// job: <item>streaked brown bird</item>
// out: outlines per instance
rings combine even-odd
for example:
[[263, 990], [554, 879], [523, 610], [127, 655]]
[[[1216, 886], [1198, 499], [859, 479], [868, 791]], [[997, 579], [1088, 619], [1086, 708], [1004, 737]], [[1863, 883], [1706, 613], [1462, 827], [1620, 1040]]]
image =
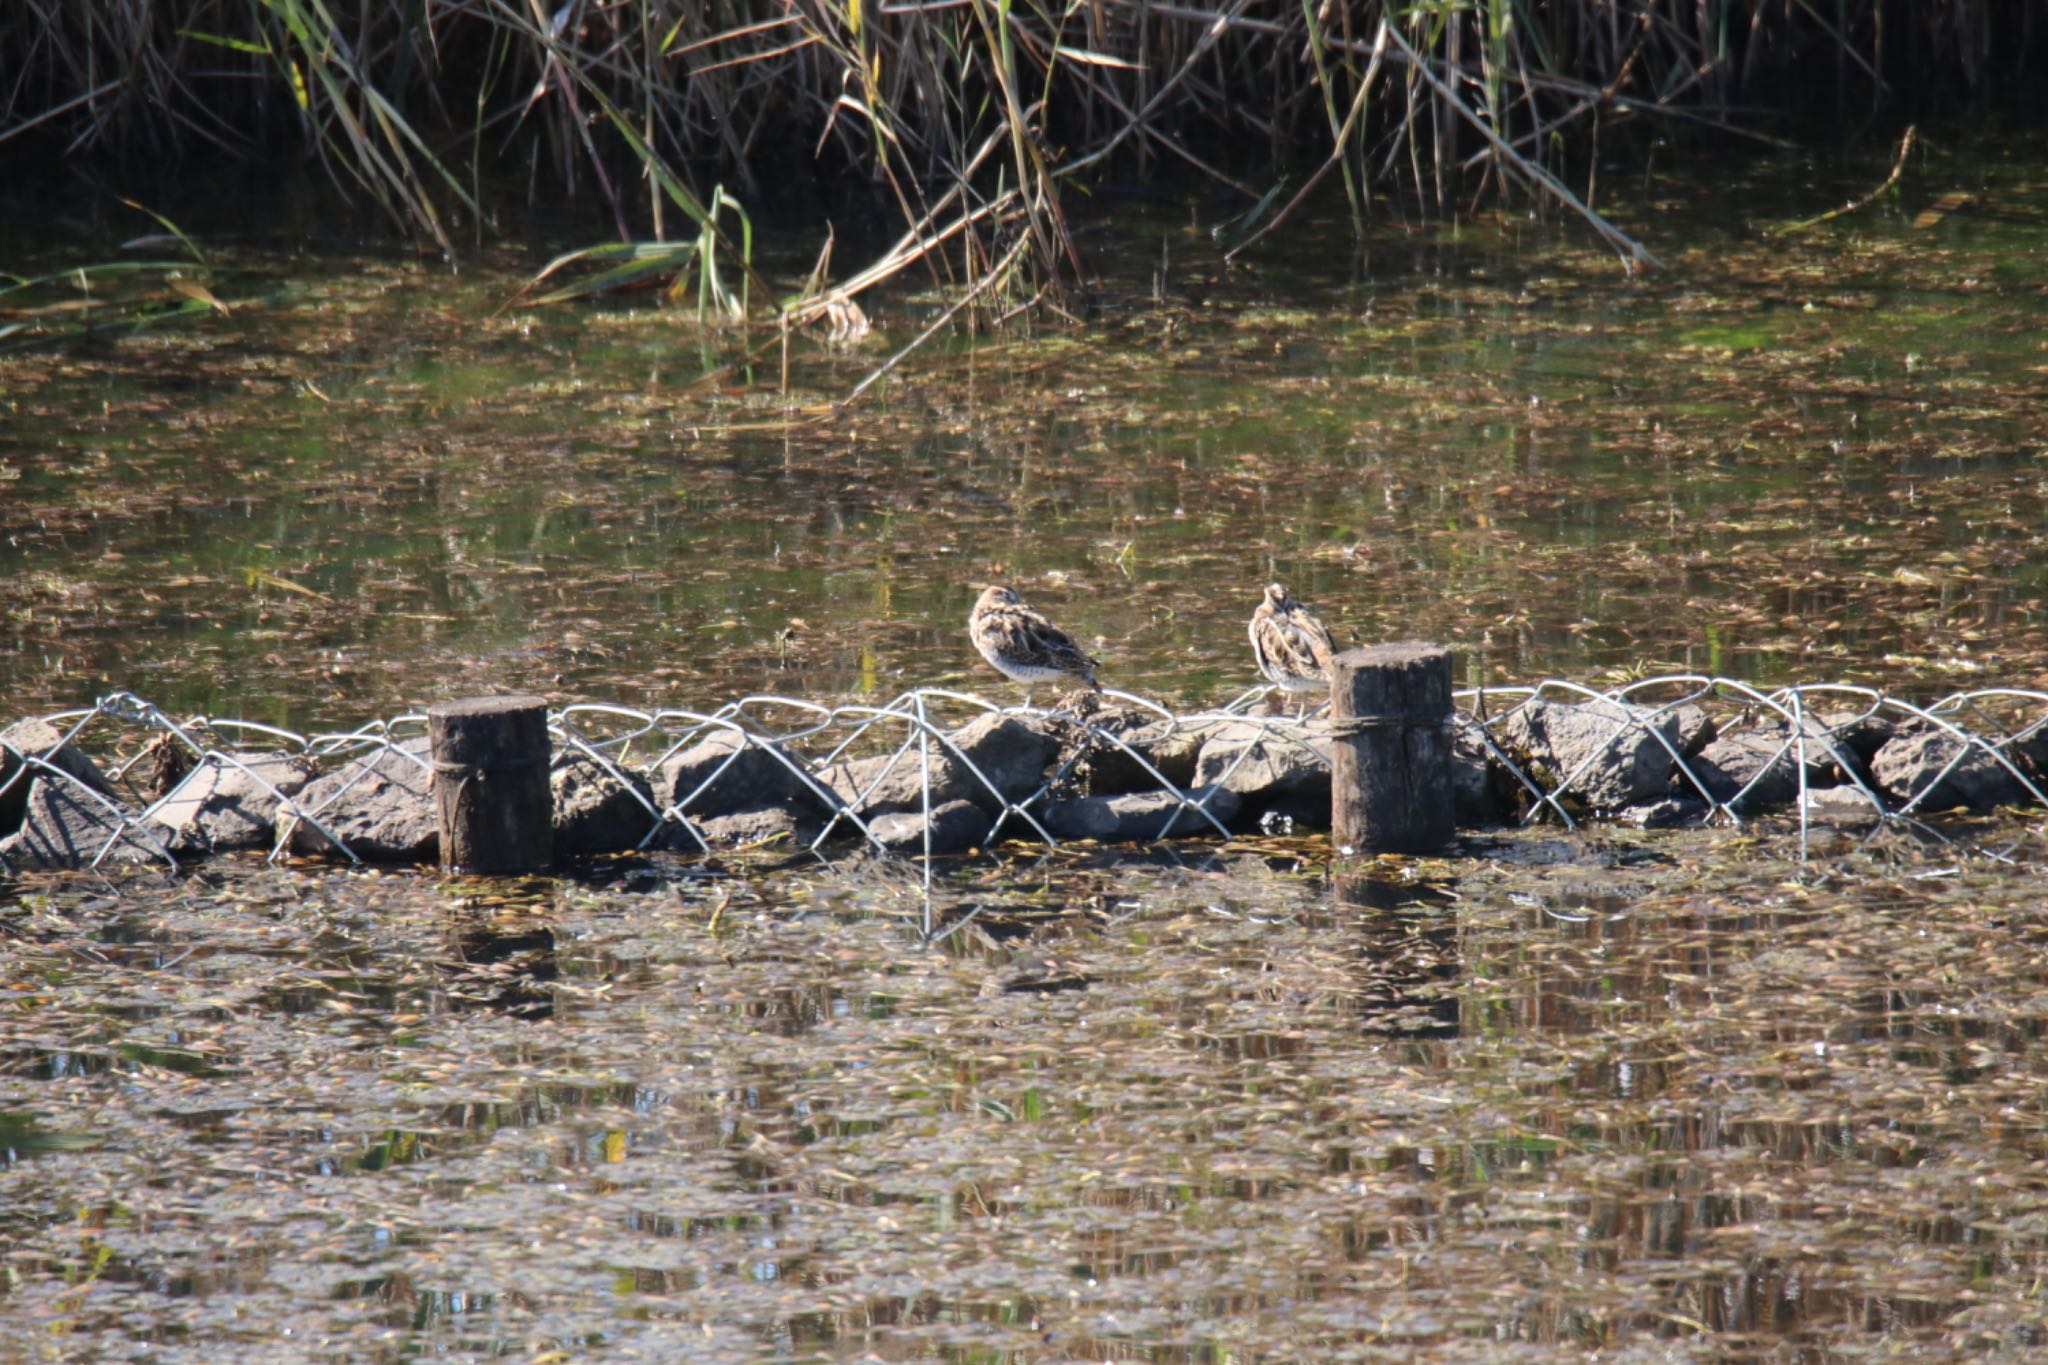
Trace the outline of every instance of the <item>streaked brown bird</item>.
[[1095, 676], [1098, 662], [1082, 651], [1072, 638], [1006, 587], [993, 585], [985, 589], [974, 606], [968, 622], [970, 637], [981, 656], [1005, 676], [1025, 684], [1027, 706], [1036, 683], [1072, 680], [1099, 692]]
[[1270, 582], [1249, 622], [1248, 633], [1259, 671], [1285, 693], [1303, 697], [1298, 719], [1309, 709], [1306, 695], [1329, 687], [1329, 665], [1334, 649], [1327, 629], [1312, 610], [1295, 600], [1283, 584]]

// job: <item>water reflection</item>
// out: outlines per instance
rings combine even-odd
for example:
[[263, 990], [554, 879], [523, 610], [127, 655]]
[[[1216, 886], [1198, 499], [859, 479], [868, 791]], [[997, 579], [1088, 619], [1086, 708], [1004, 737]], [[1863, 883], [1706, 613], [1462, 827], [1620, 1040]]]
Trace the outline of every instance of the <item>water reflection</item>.
[[1442, 888], [1405, 879], [1397, 881], [1367, 873], [1339, 872], [1333, 879], [1333, 897], [1337, 909], [1364, 912], [1343, 917], [1346, 930], [1358, 938], [1360, 955], [1355, 1000], [1369, 1033], [1420, 1038], [1456, 1038], [1461, 1026], [1460, 998], [1453, 986], [1460, 976], [1455, 899]]
[[[561, 898], [451, 917], [431, 884], [376, 883], [392, 901], [378, 922], [298, 936], [299, 958], [246, 952], [266, 921], [209, 910], [159, 926], [193, 953], [78, 955], [46, 911], [39, 952], [94, 979], [65, 1013], [104, 1029], [209, 1031], [212, 1072], [181, 1072], [136, 1052], [111, 1095], [121, 1121], [88, 1161], [153, 1150], [205, 1212], [96, 1214], [110, 1228], [157, 1227], [181, 1249], [139, 1253], [75, 1240], [70, 1174], [14, 1197], [20, 1295], [98, 1267], [148, 1301], [207, 1298], [345, 1335], [374, 1327], [433, 1350], [552, 1350], [711, 1318], [721, 1360], [761, 1349], [898, 1358], [1226, 1360], [1251, 1348], [1306, 1359], [1370, 1350], [1453, 1351], [1477, 1338], [1555, 1351], [1704, 1343], [1737, 1354], [1944, 1341], [1968, 1293], [1991, 1298], [1965, 1335], [2025, 1347], [2033, 1329], [1992, 1311], [2023, 1300], [2048, 1239], [1955, 1191], [2020, 1187], [2048, 1136], [2011, 1103], [2033, 1083], [2039, 965], [1982, 953], [1969, 983], [1927, 974], [2013, 917], [1939, 877], [1914, 879], [1899, 850], [1861, 865], [1871, 896], [1790, 862], [1738, 866], [1750, 835], [1612, 848], [1550, 834], [1501, 837], [1454, 861], [1325, 870], [1288, 844], [1234, 848], [1180, 864], [962, 861], [937, 879], [935, 909], [959, 929], [934, 948], [891, 872], [730, 862], [722, 883], [570, 888]], [[9, 1074], [56, 1114], [103, 1110], [123, 1039], [61, 1055], [107, 1059], [102, 1069], [27, 1061]], [[194, 1259], [189, 1218], [230, 1237], [274, 1197], [305, 1234], [229, 1262]], [[328, 972], [321, 1006], [279, 1010], [274, 980], [246, 979], [247, 1031], [228, 982], [258, 963], [287, 980]], [[98, 1007], [164, 978], [207, 984], [144, 1014]], [[313, 1095], [347, 1121], [308, 1126], [293, 1113]], [[1733, 862], [1709, 885], [1690, 847]], [[260, 1103], [193, 1104], [194, 1086]], [[249, 1062], [298, 1055], [283, 1074]]]
[[[1124, 685], [1185, 700], [1225, 695], [1250, 677], [1241, 634], [1256, 583], [1283, 576], [1349, 639], [1420, 634], [1458, 644], [1475, 683], [1664, 665], [1778, 681], [1829, 674], [1918, 686], [2021, 675], [2042, 650], [2048, 572], [2028, 550], [2045, 514], [2031, 453], [2040, 424], [2029, 278], [2039, 179], [2005, 165], [1990, 173], [2018, 217], [1982, 219], [1934, 253], [1902, 222], [1872, 219], [1865, 236], [1770, 239], [1724, 222], [1726, 182], [1669, 185], [1669, 214], [1692, 247], [1667, 276], [1628, 281], [1550, 232], [1478, 230], [1330, 275], [1320, 262], [1355, 258], [1335, 241], [1194, 284], [1198, 307], [1127, 289], [1087, 335], [978, 338], [927, 351], [900, 374], [902, 401], [813, 418], [872, 362], [800, 352], [790, 397], [744, 375], [715, 388], [674, 360], [671, 319], [581, 309], [486, 323], [529, 263], [485, 261], [451, 278], [371, 256], [307, 267], [275, 302], [98, 356], [0, 358], [13, 409], [1, 443], [0, 572], [26, 597], [0, 648], [0, 690], [23, 711], [76, 702], [79, 680], [109, 677], [171, 707], [351, 724], [442, 692], [512, 687], [633, 702], [707, 702], [762, 689], [824, 696], [991, 678], [973, 669], [959, 635], [974, 581], [1001, 576], [1039, 584]], [[1107, 289], [1151, 277], [1162, 241], [1198, 275], [1209, 247], [1184, 220], [1118, 215], [1126, 249], [1098, 248]], [[877, 324], [907, 333], [924, 319], [877, 300]], [[166, 375], [176, 384], [179, 421], [164, 422]], [[1968, 277], [2015, 286], [1957, 294]]]
[[460, 1008], [487, 1008], [518, 1018], [536, 1020], [552, 1017], [556, 1006], [555, 993], [548, 987], [559, 975], [554, 931], [546, 926], [510, 927], [492, 924], [476, 924], [463, 927], [455, 936], [452, 958], [459, 965], [451, 969], [450, 999]]

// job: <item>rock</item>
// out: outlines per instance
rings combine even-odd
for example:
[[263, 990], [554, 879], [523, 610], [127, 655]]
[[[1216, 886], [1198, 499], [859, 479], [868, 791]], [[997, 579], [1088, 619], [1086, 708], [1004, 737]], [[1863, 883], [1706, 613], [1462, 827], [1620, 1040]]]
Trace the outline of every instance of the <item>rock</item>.
[[1878, 823], [1883, 817], [1866, 793], [1853, 785], [1808, 790], [1803, 803], [1808, 822], [1848, 828], [1866, 827]]
[[1719, 736], [1719, 727], [1705, 709], [1694, 703], [1689, 702], [1671, 708], [1665, 715], [1675, 729], [1681, 756], [1691, 757]]
[[[996, 786], [1000, 798], [942, 745], [934, 741], [930, 751], [931, 802], [934, 807], [965, 799], [993, 816], [1003, 805], [1031, 795], [1043, 783], [1045, 771], [1057, 756], [1061, 745], [1053, 725], [1043, 720], [987, 713], [952, 732], [947, 738]], [[819, 781], [843, 803], [856, 808], [865, 820], [888, 812], [921, 811], [924, 805], [922, 769], [915, 746], [898, 757], [891, 754], [835, 762], [819, 773]]]
[[554, 851], [557, 857], [589, 856], [635, 849], [659, 820], [651, 811], [653, 790], [640, 775], [622, 770], [625, 782], [580, 750], [557, 750], [551, 764]]
[[[987, 714], [959, 728], [948, 738], [981, 769], [1000, 794], [1000, 799], [970, 775], [964, 777], [962, 797], [992, 814], [999, 811], [1005, 803], [1018, 801], [1033, 794], [1044, 781], [1046, 770], [1060, 754], [1060, 739], [1056, 727], [1042, 720]], [[941, 791], [934, 790], [933, 805], [941, 804]]]
[[[335, 833], [360, 859], [391, 862], [430, 861], [438, 858], [438, 818], [427, 761], [428, 737], [420, 735], [360, 755], [339, 769], [312, 780], [296, 797], [297, 803]], [[337, 852], [317, 828], [303, 819], [296, 822], [289, 837], [292, 850], [303, 854]]]
[[695, 743], [661, 763], [652, 787], [663, 807], [689, 802], [683, 812], [696, 822], [733, 812], [794, 803], [816, 805], [816, 799], [780, 754], [736, 731], [714, 727]]
[[[1326, 725], [1314, 722], [1300, 728], [1289, 722], [1270, 735], [1255, 723], [1231, 722], [1207, 728], [1207, 737], [1191, 778], [1199, 785], [1219, 784], [1236, 792], [1245, 805], [1307, 829], [1330, 829], [1330, 742]], [[1469, 827], [1498, 824], [1518, 808], [1519, 784], [1487, 751], [1477, 735], [1461, 727], [1454, 737], [1452, 757], [1456, 823]], [[1231, 773], [1231, 764], [1249, 749], [1242, 763]]]
[[1695, 797], [1667, 796], [1648, 802], [1623, 808], [1616, 817], [1623, 823], [1646, 829], [1676, 827], [1701, 823], [1710, 810], [1705, 802]]
[[[1716, 803], [1733, 804], [1739, 811], [1752, 811], [1787, 805], [1797, 798], [1800, 784], [1797, 746], [1790, 743], [1790, 727], [1782, 725], [1724, 732], [1686, 763]], [[1809, 789], [1834, 786], [1848, 779], [1842, 761], [1853, 762], [1847, 744], [1831, 739], [1824, 724], [1809, 719], [1805, 744], [1805, 786]], [[1681, 776], [1681, 788], [1688, 796], [1697, 794]]]
[[[42, 774], [29, 783], [21, 823], [15, 831], [0, 840], [0, 864], [18, 870], [65, 870], [97, 865], [169, 862], [169, 850], [159, 834], [149, 825], [135, 821], [135, 813], [117, 805], [111, 810], [105, 800], [66, 780]], [[120, 814], [128, 815], [131, 823], [124, 824]]]
[[1127, 718], [1142, 722], [1150, 713], [1125, 713], [1095, 722], [1097, 729], [1113, 733], [1133, 753], [1109, 741], [1097, 741], [1076, 767], [1075, 776], [1083, 792], [1099, 796], [1160, 789], [1158, 779], [1139, 761], [1140, 757], [1162, 776], [1182, 789], [1194, 784], [1197, 760], [1203, 744], [1216, 728], [1214, 724], [1184, 726], [1155, 718], [1122, 730], [1115, 722]]
[[1860, 774], [1868, 776], [1870, 764], [1876, 754], [1898, 731], [1892, 720], [1878, 714], [1852, 710], [1835, 710], [1819, 713], [1814, 717], [1833, 737], [1837, 745], [1844, 746], [1861, 765]]
[[[692, 821], [710, 848], [754, 846], [780, 840], [796, 843], [808, 842], [808, 834], [793, 811], [785, 806], [757, 807]], [[703, 852], [695, 839], [679, 825], [668, 823], [656, 838], [655, 846], [672, 852], [693, 854]]]
[[[1078, 797], [1049, 803], [1037, 815], [1048, 832], [1061, 839], [1091, 839], [1103, 842], [1148, 842], [1160, 839], [1169, 817], [1174, 817], [1180, 803], [1163, 790], [1106, 797]], [[1200, 787], [1188, 793], [1193, 800], [1205, 802], [1210, 813], [1227, 826], [1243, 805], [1237, 794], [1224, 787]], [[1181, 809], [1164, 837], [1195, 837], [1215, 834], [1215, 827], [1196, 813]]]
[[[934, 807], [929, 816], [931, 830], [930, 851], [934, 854], [954, 852], [978, 846], [989, 832], [990, 816], [974, 803], [964, 800], [954, 800]], [[891, 852], [914, 855], [924, 852], [925, 815], [920, 812], [900, 812], [880, 815], [869, 822], [869, 828], [876, 841]]]
[[41, 770], [31, 765], [24, 776], [13, 775], [21, 766], [21, 755], [42, 759], [90, 788], [108, 796], [116, 796], [112, 786], [93, 761], [73, 743], [64, 743], [64, 732], [41, 719], [23, 719], [0, 731], [0, 789], [0, 835], [10, 834], [22, 826], [30, 797], [30, 782]]
[[233, 754], [234, 762], [212, 757], [201, 762], [149, 814], [149, 820], [162, 827], [172, 850], [184, 856], [275, 845], [280, 795], [295, 798], [314, 777], [313, 764], [300, 756], [282, 753]]
[[1977, 746], [1971, 744], [1944, 778], [1941, 770], [1967, 746], [1945, 731], [1930, 728], [1896, 736], [1876, 753], [1871, 765], [1872, 775], [1887, 795], [1902, 807], [1927, 793], [1914, 808], [1921, 812], [1964, 806], [1983, 809], [2003, 804], [2030, 803], [2033, 799], [2006, 768]]
[[1256, 805], [1283, 796], [1319, 797], [1327, 804], [1330, 788], [1330, 740], [1326, 723], [1313, 723], [1232, 721], [1218, 726], [1202, 745], [1193, 780], [1197, 786], [1221, 785]]
[[[1528, 703], [1505, 718], [1496, 731], [1497, 743], [1528, 763], [1531, 777], [1553, 793], [1568, 777], [1572, 781], [1567, 796], [1576, 796], [1594, 809], [1615, 810], [1665, 795], [1674, 768], [1671, 753], [1644, 722], [1652, 712], [1602, 699], [1570, 704], [1539, 700]], [[1679, 741], [1676, 718], [1668, 714], [1656, 723], [1659, 730], [1675, 749]]]
[[2048, 721], [2033, 730], [2021, 730], [2018, 736], [2004, 747], [2017, 767], [2034, 779], [2037, 785], [2048, 786]]
[[19, 827], [26, 808], [31, 778], [25, 770], [22, 758], [11, 748], [0, 744], [0, 837], [10, 834]]
[[1464, 827], [1473, 828], [1497, 825], [1519, 810], [1525, 793], [1470, 729], [1460, 727], [1454, 737], [1452, 757], [1452, 781], [1455, 806], [1455, 824]]

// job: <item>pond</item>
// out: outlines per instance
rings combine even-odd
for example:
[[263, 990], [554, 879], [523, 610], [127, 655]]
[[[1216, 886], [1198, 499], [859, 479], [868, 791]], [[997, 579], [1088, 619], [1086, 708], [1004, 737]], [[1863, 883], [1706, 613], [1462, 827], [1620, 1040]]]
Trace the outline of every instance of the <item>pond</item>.
[[[1799, 840], [1781, 821], [1682, 833], [1593, 828], [1471, 832], [1442, 858], [1333, 861], [1326, 839], [1234, 838], [1127, 855], [1011, 847], [937, 862], [772, 853], [606, 859], [564, 877], [502, 884], [223, 859], [192, 873], [0, 878], [0, 1329], [57, 1354], [161, 1360], [459, 1358], [1255, 1362], [1610, 1354], [1704, 1359], [2023, 1356], [2048, 1338], [2039, 1170], [2048, 1153], [2048, 944], [2037, 891], [2048, 839], [2037, 812]], [[1425, 231], [1387, 207], [1366, 250], [1311, 226], [1226, 269], [1204, 209], [1106, 200], [1084, 234], [1105, 281], [1091, 317], [927, 347], [851, 407], [833, 407], [943, 306], [917, 283], [872, 304], [879, 339], [849, 354], [798, 343], [785, 387], [773, 338], [710, 337], [649, 304], [502, 311], [547, 252], [491, 251], [456, 274], [380, 249], [214, 242], [223, 315], [130, 338], [0, 354], [0, 721], [131, 689], [171, 710], [334, 728], [481, 690], [700, 709], [749, 692], [879, 700], [924, 684], [1019, 696], [970, 653], [964, 619], [981, 583], [1009, 581], [1102, 656], [1104, 681], [1178, 705], [1213, 705], [1255, 682], [1243, 627], [1265, 580], [1283, 578], [1348, 642], [1423, 635], [1454, 646], [1467, 684], [1618, 680], [1675, 667], [1774, 684], [1854, 680], [1913, 696], [2048, 683], [2040, 541], [2048, 499], [2043, 166], [1988, 155], [1916, 161], [1900, 198], [1802, 233], [1771, 230], [1867, 191], [1888, 161], [1643, 180], [1614, 211], [1671, 269], [1632, 280], [1575, 231], [1504, 213]], [[21, 274], [62, 267], [77, 248], [45, 239], [6, 263]]]
[[[234, 249], [215, 285], [233, 313], [115, 343], [0, 358], [0, 572], [13, 587], [0, 630], [0, 691], [10, 715], [58, 708], [121, 685], [173, 709], [347, 727], [440, 696], [510, 687], [566, 700], [703, 705], [748, 692], [891, 695], [912, 684], [1004, 686], [965, 646], [964, 621], [981, 582], [1008, 580], [1103, 657], [1105, 682], [1170, 700], [1215, 701], [1256, 680], [1242, 632], [1264, 581], [1281, 577], [1347, 641], [1422, 635], [1457, 647], [1473, 684], [1678, 668], [1768, 682], [1863, 681], [1942, 691], [2043, 679], [2044, 368], [2048, 274], [2040, 168], [1992, 160], [1933, 164], [1907, 181], [1912, 200], [1791, 235], [1743, 214], [1751, 204], [1836, 202], [1874, 181], [1867, 166], [1831, 170], [1840, 190], [1800, 190], [1796, 166], [1732, 195], [1723, 181], [1652, 182], [1627, 226], [1655, 241], [1670, 270], [1633, 281], [1576, 233], [1500, 215], [1425, 234], [1389, 217], [1360, 252], [1331, 227], [1228, 269], [1201, 216], [1124, 206], [1085, 236], [1106, 278], [1093, 324], [962, 340], [920, 353], [850, 410], [831, 405], [925, 324], [937, 304], [915, 293], [872, 304], [880, 339], [850, 356], [799, 343], [785, 393], [773, 337], [751, 337], [756, 359], [702, 375], [741, 346], [653, 308], [502, 310], [539, 257], [492, 255], [459, 275], [405, 258]], [[1918, 201], [1959, 186], [1971, 204], [1916, 227]]]
[[[804, 860], [615, 865], [591, 880], [519, 888], [221, 865], [172, 885], [20, 886], [5, 914], [8, 995], [0, 1023], [0, 1235], [9, 1249], [0, 1313], [18, 1340], [159, 1360], [273, 1358], [287, 1331], [305, 1358], [503, 1357], [941, 1361], [1470, 1359], [1474, 1353], [1604, 1350], [1666, 1357], [2025, 1354], [2044, 1340], [2038, 1168], [2048, 1153], [2048, 944], [2035, 899], [2013, 906], [2009, 872], [1891, 843], [1804, 866], [1727, 835], [1572, 836], [1532, 833], [1469, 843], [1448, 859], [1330, 875], [1319, 853], [1251, 843], [1107, 864], [1078, 855], [965, 859], [924, 890], [911, 869]], [[2040, 865], [2040, 830], [2004, 852]]]

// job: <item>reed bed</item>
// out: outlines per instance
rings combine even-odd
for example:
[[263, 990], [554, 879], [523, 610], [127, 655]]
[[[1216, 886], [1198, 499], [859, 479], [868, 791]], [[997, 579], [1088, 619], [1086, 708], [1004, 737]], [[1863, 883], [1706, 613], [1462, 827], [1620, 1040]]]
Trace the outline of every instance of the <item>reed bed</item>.
[[887, 215], [904, 235], [857, 276], [782, 306], [803, 321], [918, 261], [978, 307], [1060, 299], [1086, 276], [1068, 224], [1073, 194], [1108, 178], [1145, 183], [1188, 174], [1227, 188], [1243, 209], [1235, 250], [1276, 229], [1311, 191], [1336, 185], [1361, 226], [1389, 194], [1408, 212], [1443, 215], [1493, 196], [1523, 197], [1582, 216], [1631, 267], [1654, 259], [1600, 215], [1596, 165], [1652, 128], [1767, 141], [1815, 109], [1847, 124], [1883, 112], [2021, 91], [2048, 22], [2032, 0], [1464, 0], [571, 0], [552, 9], [532, 0], [18, 0], [0, 9], [0, 157], [43, 168], [79, 157], [130, 171], [228, 158], [255, 163], [315, 158], [335, 185], [446, 252], [524, 199], [590, 201], [619, 243], [676, 243], [674, 253], [612, 253], [605, 274], [693, 266], [706, 314], [742, 312], [747, 213]]

